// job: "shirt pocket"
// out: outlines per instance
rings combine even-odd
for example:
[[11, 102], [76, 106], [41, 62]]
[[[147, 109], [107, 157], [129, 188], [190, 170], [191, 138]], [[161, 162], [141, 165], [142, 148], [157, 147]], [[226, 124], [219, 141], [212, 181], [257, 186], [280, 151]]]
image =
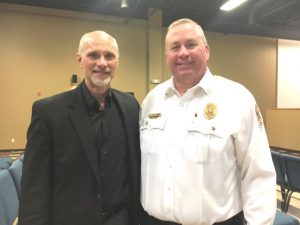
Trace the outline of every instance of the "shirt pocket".
[[219, 160], [224, 153], [225, 148], [226, 149], [228, 133], [226, 130], [219, 125], [216, 125], [210, 122], [202, 121], [195, 121], [187, 127], [187, 131], [186, 146], [184, 149], [184, 155], [188, 161], [192, 161], [198, 163], [211, 163]]
[[164, 136], [165, 138], [164, 132], [165, 128], [166, 118], [162, 117], [157, 117], [159, 118], [147, 118], [142, 121], [140, 127], [140, 134], [141, 148], [141, 152], [144, 154], [156, 154], [161, 151], [164, 150], [164, 143], [165, 141]]

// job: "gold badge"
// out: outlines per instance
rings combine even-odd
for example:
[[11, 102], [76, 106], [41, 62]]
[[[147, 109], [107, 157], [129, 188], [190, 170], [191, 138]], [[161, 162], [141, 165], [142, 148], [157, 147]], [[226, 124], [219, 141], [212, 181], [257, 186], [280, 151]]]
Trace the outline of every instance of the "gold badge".
[[151, 119], [154, 119], [160, 117], [161, 115], [161, 113], [152, 113], [154, 114], [150, 114], [147, 116]]
[[213, 103], [208, 103], [205, 108], [204, 111], [204, 117], [209, 120], [214, 118], [216, 116], [217, 112], [217, 105]]
[[263, 127], [263, 121], [261, 113], [259, 108], [257, 104], [256, 103], [255, 109], [258, 122], [258, 125], [261, 127]]

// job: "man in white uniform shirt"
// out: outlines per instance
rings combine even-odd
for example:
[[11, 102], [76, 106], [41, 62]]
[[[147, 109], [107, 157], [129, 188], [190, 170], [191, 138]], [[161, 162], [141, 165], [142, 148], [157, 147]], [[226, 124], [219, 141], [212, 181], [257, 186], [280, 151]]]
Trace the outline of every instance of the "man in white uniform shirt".
[[260, 111], [252, 94], [243, 86], [220, 76], [212, 75], [207, 66], [210, 50], [202, 29], [197, 23], [188, 19], [181, 19], [171, 24], [168, 29], [165, 44], [166, 63], [172, 74], [172, 78], [154, 88], [147, 96], [143, 102], [140, 114], [140, 128], [142, 159], [142, 186], [141, 201], [146, 213], [143, 217], [141, 225], [173, 225], [177, 224], [188, 225], [272, 225], [276, 211], [276, 177], [268, 142]]

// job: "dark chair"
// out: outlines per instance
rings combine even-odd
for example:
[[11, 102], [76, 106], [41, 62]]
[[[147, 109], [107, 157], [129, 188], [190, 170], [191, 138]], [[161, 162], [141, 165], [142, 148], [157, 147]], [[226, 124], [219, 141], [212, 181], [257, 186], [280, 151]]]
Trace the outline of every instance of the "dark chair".
[[277, 209], [275, 219], [273, 225], [299, 225], [299, 221], [295, 218], [292, 216], [286, 213], [282, 212], [278, 210]]
[[288, 210], [289, 205], [291, 197], [294, 192], [299, 192], [300, 194], [300, 173], [299, 175], [300, 167], [300, 156], [295, 155], [291, 155], [283, 154], [282, 157], [284, 164], [286, 174], [287, 178], [287, 183], [289, 191], [288, 192], [285, 205], [285, 209], [284, 212], [287, 212]]
[[281, 204], [281, 210], [284, 211], [286, 207], [285, 204], [286, 204], [287, 196], [289, 192], [288, 186], [287, 184], [287, 180], [285, 172], [285, 167], [283, 162], [282, 153], [278, 152], [271, 148], [271, 152], [272, 158], [276, 173], [276, 182], [280, 187], [282, 199]]

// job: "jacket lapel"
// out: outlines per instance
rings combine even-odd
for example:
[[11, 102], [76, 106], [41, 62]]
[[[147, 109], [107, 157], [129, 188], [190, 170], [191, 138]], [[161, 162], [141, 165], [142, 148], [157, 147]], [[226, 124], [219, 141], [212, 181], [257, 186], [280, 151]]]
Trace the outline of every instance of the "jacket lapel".
[[114, 96], [120, 108], [122, 118], [123, 118], [124, 123], [127, 135], [128, 145], [129, 160], [130, 160], [128, 163], [130, 167], [130, 172], [132, 179], [132, 183], [133, 193], [139, 193], [137, 189], [139, 181], [135, 178], [139, 178], [140, 174], [139, 175], [140, 167], [139, 143], [138, 122], [138, 107], [136, 104], [135, 106], [133, 102], [128, 101], [128, 98], [124, 98], [124, 94], [122, 94], [112, 89], [112, 93]]
[[81, 89], [81, 85], [74, 90], [74, 94], [69, 105], [73, 110], [72, 114], [71, 112], [70, 114], [70, 118], [74, 126], [75, 132], [77, 133], [78, 137], [83, 149], [85, 152], [88, 160], [94, 172], [98, 182], [100, 184], [99, 168], [94, 140], [93, 138], [94, 136], [93, 130], [89, 120], [88, 113], [84, 104]]

